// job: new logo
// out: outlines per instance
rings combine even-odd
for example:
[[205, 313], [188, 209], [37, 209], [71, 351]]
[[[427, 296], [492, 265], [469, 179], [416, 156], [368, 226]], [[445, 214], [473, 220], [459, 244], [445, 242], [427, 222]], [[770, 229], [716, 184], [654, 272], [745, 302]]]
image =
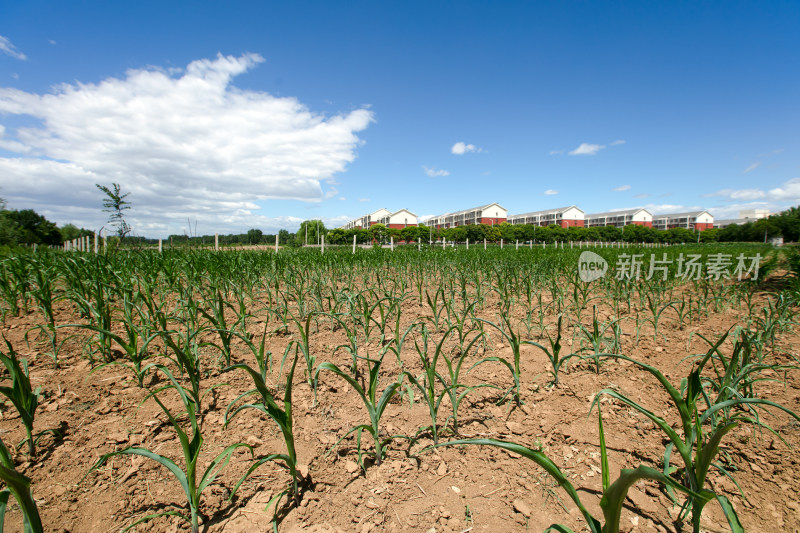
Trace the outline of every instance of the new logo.
[[580, 254], [578, 265], [578, 271], [580, 279], [587, 283], [594, 281], [604, 276], [608, 270], [608, 263], [602, 256], [590, 251], [585, 251]]

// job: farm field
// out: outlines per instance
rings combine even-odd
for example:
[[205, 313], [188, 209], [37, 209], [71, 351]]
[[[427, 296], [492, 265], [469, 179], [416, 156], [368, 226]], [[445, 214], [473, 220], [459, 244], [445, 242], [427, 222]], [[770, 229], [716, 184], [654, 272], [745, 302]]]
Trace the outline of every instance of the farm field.
[[[800, 418], [797, 317], [800, 295], [783, 253], [766, 246], [711, 245], [658, 248], [592, 248], [609, 264], [606, 275], [587, 284], [578, 277], [580, 249], [367, 249], [252, 251], [123, 251], [115, 254], [43, 253], [5, 257], [0, 268], [0, 304], [4, 310], [0, 353], [26, 360], [32, 390], [40, 387], [30, 440], [18, 410], [9, 399], [0, 406], [0, 434], [18, 472], [28, 477], [44, 531], [75, 532], [120, 531], [153, 514], [130, 531], [191, 531], [193, 518], [201, 531], [312, 531], [543, 531], [554, 523], [579, 532], [618, 522], [620, 531], [693, 531], [728, 531], [739, 526], [748, 531], [800, 530]], [[5, 519], [10, 531], [23, 531], [22, 512], [12, 496]], [[3, 386], [24, 378], [10, 371], [8, 358]]]

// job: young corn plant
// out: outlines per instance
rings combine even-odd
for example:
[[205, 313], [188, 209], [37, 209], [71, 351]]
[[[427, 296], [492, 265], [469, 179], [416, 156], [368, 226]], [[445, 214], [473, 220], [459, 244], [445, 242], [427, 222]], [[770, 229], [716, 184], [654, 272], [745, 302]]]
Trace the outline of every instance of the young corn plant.
[[149, 351], [150, 345], [153, 341], [161, 337], [161, 333], [154, 330], [151, 323], [147, 320], [141, 320], [144, 316], [140, 305], [136, 304], [129, 296], [124, 296], [122, 308], [123, 314], [121, 322], [123, 327], [124, 333], [120, 335], [110, 330], [91, 324], [77, 324], [60, 326], [87, 329], [103, 335], [117, 344], [123, 352], [126, 358], [125, 360], [114, 360], [100, 364], [91, 371], [95, 372], [109, 365], [117, 365], [127, 368], [132, 371], [140, 387], [144, 388], [144, 379], [153, 365], [146, 363], [152, 358]]
[[[584, 338], [591, 346], [592, 353], [589, 357], [594, 361], [596, 374], [600, 374], [601, 356], [609, 348], [612, 353], [619, 351], [619, 334], [618, 324], [621, 319], [610, 320], [609, 322], [603, 322], [602, 327], [597, 318], [597, 309], [594, 305], [593, 312], [592, 328], [590, 329], [579, 323], [578, 326], [584, 336]], [[611, 328], [613, 336], [612, 335], [610, 342], [606, 332]]]
[[386, 351], [383, 352], [378, 359], [363, 358], [369, 364], [369, 372], [366, 390], [349, 374], [330, 362], [323, 362], [317, 368], [314, 381], [318, 383], [320, 373], [324, 370], [332, 372], [346, 381], [360, 397], [369, 415], [370, 420], [368, 424], [362, 424], [349, 429], [346, 433], [338, 442], [355, 432], [359, 443], [359, 457], [361, 453], [360, 446], [360, 438], [363, 431], [367, 432], [373, 437], [375, 449], [374, 456], [376, 466], [380, 465], [385, 454], [386, 446], [395, 438], [391, 436], [386, 438], [381, 435], [380, 420], [388, 404], [397, 392], [401, 385], [399, 380], [389, 384], [378, 399], [379, 374]]
[[41, 385], [34, 390], [31, 386], [28, 371], [27, 362], [24, 358], [21, 365], [16, 353], [11, 343], [4, 339], [7, 349], [7, 353], [0, 352], [0, 361], [5, 366], [11, 380], [11, 386], [5, 385], [0, 386], [0, 393], [8, 398], [17, 410], [26, 432], [26, 438], [19, 444], [18, 448], [27, 442], [28, 446], [28, 453], [31, 458], [36, 458], [36, 443], [42, 434], [34, 435], [33, 430], [35, 413], [41, 396]]
[[[152, 397], [158, 404], [175, 430], [179, 439], [184, 461], [184, 469], [172, 460], [146, 448], [130, 447], [103, 455], [90, 469], [89, 474], [101, 467], [112, 457], [120, 455], [135, 455], [151, 459], [169, 470], [181, 486], [187, 499], [188, 515], [178, 510], [171, 510], [147, 515], [137, 520], [124, 530], [128, 530], [141, 523], [163, 516], [177, 516], [190, 523], [192, 533], [198, 533], [201, 498], [203, 491], [215, 481], [221, 470], [227, 466], [234, 451], [241, 447], [247, 447], [252, 454], [252, 447], [244, 443], [237, 443], [227, 447], [213, 459], [205, 471], [198, 470], [198, 463], [204, 442], [198, 422], [197, 404], [186, 389], [180, 384], [166, 367], [158, 365], [157, 370], [162, 372], [168, 378], [168, 384], [148, 394], [144, 401]], [[189, 420], [191, 432], [191, 439], [181, 426], [177, 418], [157, 395], [166, 390], [176, 390], [185, 409], [184, 414]]]
[[[776, 408], [783, 411], [800, 422], [800, 417], [784, 406], [762, 398], [733, 395], [724, 395], [712, 400], [708, 394], [704, 394], [701, 373], [727, 337], [727, 332], [706, 354], [682, 381], [680, 387], [674, 387], [658, 369], [626, 356], [606, 354], [606, 356], [628, 361], [651, 374], [667, 392], [680, 417], [682, 435], [663, 419], [623, 394], [611, 389], [604, 389], [596, 395], [593, 406], [603, 394], [611, 396], [643, 414], [665, 433], [670, 441], [665, 451], [665, 473], [672, 473], [670, 458], [673, 450], [677, 451], [683, 463], [682, 487], [690, 491], [681, 513], [681, 517], [690, 511], [693, 533], [699, 533], [701, 514], [706, 504], [716, 498], [720, 504], [732, 530], [741, 532], [741, 526], [730, 502], [724, 495], [715, 493], [706, 487], [707, 475], [711, 466], [718, 469], [725, 475], [729, 474], [715, 461], [723, 438], [740, 423], [750, 423], [762, 427], [768, 427], [752, 415], [752, 409]], [[707, 407], [701, 412], [699, 402], [702, 398]], [[745, 410], [735, 411], [736, 406]]]
[[[622, 508], [630, 488], [639, 481], [647, 479], [654, 480], [693, 496], [702, 497], [654, 468], [641, 465], [634, 469], [622, 469], [618, 478], [611, 484], [602, 421], [600, 417], [601, 466], [602, 484], [603, 491], [600, 503], [600, 507], [603, 514], [604, 524], [590, 513], [581, 500], [578, 492], [560, 468], [540, 449], [534, 449], [511, 442], [494, 439], [465, 439], [446, 442], [438, 446], [470, 445], [491, 446], [515, 453], [534, 462], [548, 473], [568, 495], [578, 508], [592, 533], [619, 533]], [[573, 533], [573, 529], [561, 524], [552, 524], [545, 532], [554, 531], [558, 533]]]
[[4, 523], [9, 497], [13, 495], [22, 512], [24, 533], [43, 533], [43, 525], [31, 492], [31, 479], [16, 471], [11, 454], [1, 439], [0, 441], [0, 478], [7, 486], [0, 491], [0, 531], [4, 530]]
[[522, 344], [526, 344], [537, 345], [531, 341], [521, 341], [518, 334], [513, 330], [508, 313], [501, 313], [501, 325], [492, 322], [481, 318], [474, 318], [475, 321], [487, 324], [493, 327], [504, 337], [511, 347], [513, 360], [509, 361], [503, 357], [493, 356], [484, 358], [474, 364], [470, 370], [486, 362], [499, 362], [506, 366], [512, 375], [513, 384], [505, 393], [501, 398], [498, 403], [502, 403], [510, 394], [518, 406], [523, 403], [521, 397], [521, 369], [520, 365], [521, 355], [520, 349]]
[[[287, 374], [282, 407], [278, 402], [266, 383], [265, 378], [267, 370], [265, 366], [263, 357], [257, 360], [259, 369], [255, 369], [248, 365], [243, 363], [233, 365], [226, 370], [242, 369], [249, 374], [253, 382], [255, 388], [239, 396], [226, 408], [224, 425], [227, 426], [239, 412], [248, 409], [253, 409], [263, 412], [273, 420], [281, 430], [286, 448], [286, 453], [276, 453], [258, 459], [248, 470], [234, 488], [231, 494], [231, 499], [243, 482], [260, 466], [271, 461], [280, 461], [284, 463], [290, 474], [290, 483], [287, 489], [280, 492], [271, 500], [270, 505], [275, 504], [276, 514], [279, 501], [285, 496], [291, 499], [295, 505], [300, 505], [300, 497], [297, 466], [297, 456], [295, 448], [293, 429], [292, 400], [293, 379], [298, 359], [299, 348], [295, 346], [293, 359]], [[240, 400], [251, 396], [259, 396], [259, 402], [240, 405], [230, 412], [233, 407]]]
[[561, 345], [562, 331], [562, 322], [563, 316], [559, 314], [557, 322], [555, 337], [549, 333], [547, 339], [549, 344], [549, 348], [539, 343], [532, 341], [523, 341], [542, 350], [549, 360], [551, 367], [550, 373], [553, 377], [553, 386], [558, 386], [559, 382], [559, 373], [562, 366], [570, 359], [574, 357], [580, 357], [575, 353], [570, 354], [565, 357], [561, 357], [562, 343]]

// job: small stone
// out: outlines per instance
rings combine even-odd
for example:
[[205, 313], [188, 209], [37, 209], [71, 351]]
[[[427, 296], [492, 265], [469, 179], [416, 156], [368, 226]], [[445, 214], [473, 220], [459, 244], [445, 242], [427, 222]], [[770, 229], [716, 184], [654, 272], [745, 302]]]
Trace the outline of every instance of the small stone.
[[447, 472], [447, 466], [445, 462], [441, 462], [438, 467], [437, 470], [437, 475], [442, 476], [444, 476]]
[[262, 445], [263, 441], [254, 435], [249, 435], [246, 440], [247, 444], [253, 447], [257, 447]]
[[309, 472], [309, 466], [306, 464], [297, 464], [296, 467], [298, 472], [302, 478], [308, 478]]
[[451, 490], [452, 489], [454, 493], [458, 494], [462, 491], [461, 490], [459, 487], [455, 486], [451, 486]]
[[517, 499], [518, 500], [514, 500], [512, 504], [515, 511], [523, 515], [529, 519], [531, 515], [531, 509], [528, 504], [521, 500]]
[[349, 460], [345, 462], [345, 469], [346, 469], [348, 473], [352, 474], [358, 471], [359, 467], [357, 463], [351, 460]]

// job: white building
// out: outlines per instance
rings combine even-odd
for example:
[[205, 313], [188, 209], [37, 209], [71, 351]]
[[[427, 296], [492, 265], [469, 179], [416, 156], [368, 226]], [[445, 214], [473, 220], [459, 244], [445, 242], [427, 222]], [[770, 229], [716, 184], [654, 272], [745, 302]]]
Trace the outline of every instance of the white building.
[[384, 208], [382, 208], [370, 214], [364, 215], [356, 219], [355, 219], [340, 227], [340, 229], [348, 230], [356, 228], [365, 229], [378, 222], [378, 220], [391, 215], [391, 212]]
[[608, 226], [623, 227], [631, 224], [652, 227], [653, 219], [653, 215], [647, 210], [640, 208], [600, 213], [588, 214], [585, 217], [585, 227], [597, 227]]
[[507, 210], [496, 203], [486, 205], [433, 217], [426, 221], [427, 225], [438, 229], [445, 228], [449, 228], [466, 225], [483, 224], [496, 225], [507, 221]]
[[699, 211], [695, 212], [676, 213], [653, 215], [653, 227], [660, 230], [665, 230], [675, 228], [681, 228], [700, 231], [714, 227], [714, 217], [706, 211]]
[[389, 228], [403, 228], [411, 226], [416, 226], [418, 223], [417, 215], [406, 209], [402, 209], [394, 213], [388, 214], [376, 219], [375, 223], [379, 223], [384, 225]]
[[574, 205], [572, 206], [538, 211], [508, 216], [508, 222], [512, 224], [528, 224], [542, 226], [547, 226], [554, 224], [565, 228], [573, 226], [583, 227], [585, 223], [585, 213]]

